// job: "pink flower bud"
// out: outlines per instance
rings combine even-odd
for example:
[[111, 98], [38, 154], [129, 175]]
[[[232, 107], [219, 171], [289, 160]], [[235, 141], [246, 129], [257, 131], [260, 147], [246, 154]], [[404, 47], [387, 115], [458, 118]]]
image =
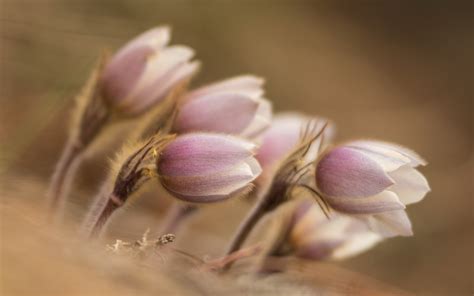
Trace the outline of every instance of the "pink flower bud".
[[174, 124], [174, 130], [179, 133], [183, 133], [195, 131], [201, 131], [214, 132], [238, 135], [248, 138], [253, 138], [265, 130], [270, 124], [272, 112], [270, 102], [262, 97], [263, 91], [262, 87], [263, 79], [252, 76], [239, 76], [200, 88], [188, 94], [185, 99], [185, 103], [180, 109]]
[[424, 176], [414, 168], [420, 165], [427, 164], [420, 156], [408, 149], [393, 144], [375, 141], [355, 141], [332, 149], [325, 153], [318, 163], [316, 169], [316, 182], [317, 188], [331, 207], [341, 212], [367, 215], [373, 228], [385, 236], [400, 235], [412, 235], [410, 222], [404, 211], [406, 205], [420, 201], [430, 190], [428, 183]]
[[[256, 156], [263, 168], [265, 169], [273, 166], [287, 156], [295, 147], [299, 143], [301, 134], [307, 124], [313, 120], [316, 124], [316, 129], [322, 128], [326, 121], [325, 119], [308, 116], [296, 113], [283, 113], [275, 116], [269, 128], [264, 133], [262, 137], [262, 143]], [[334, 128], [330, 125], [325, 129], [324, 134], [325, 140], [330, 140], [334, 133]], [[318, 147], [320, 144], [321, 137], [314, 142], [313, 147]], [[318, 156], [314, 153], [310, 153], [315, 159]]]
[[251, 183], [262, 171], [254, 156], [255, 144], [234, 137], [216, 134], [195, 133], [180, 136], [165, 147], [160, 156], [157, 164], [157, 168], [161, 183], [173, 195], [185, 201], [201, 203], [219, 201], [243, 192], [249, 189]]
[[176, 84], [192, 75], [197, 69], [198, 63], [190, 61], [194, 54], [193, 50], [185, 46], [167, 46], [170, 38], [170, 31], [168, 27], [158, 27], [145, 32], [129, 42], [114, 55], [106, 66], [101, 78], [101, 89], [104, 99], [111, 105], [128, 114], [133, 115], [141, 113], [151, 106], [161, 101]]
[[293, 215], [293, 219], [289, 232], [288, 241], [291, 247], [298, 256], [309, 259], [320, 260], [341, 259], [356, 255], [371, 248], [383, 238], [370, 229], [368, 225], [359, 219], [346, 215], [332, 212], [329, 220], [325, 215], [321, 208], [313, 202], [305, 200], [298, 204]]

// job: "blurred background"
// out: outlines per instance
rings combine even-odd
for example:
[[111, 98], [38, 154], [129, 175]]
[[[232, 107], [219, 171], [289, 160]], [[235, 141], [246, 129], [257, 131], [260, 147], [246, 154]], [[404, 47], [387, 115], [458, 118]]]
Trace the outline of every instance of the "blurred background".
[[[204, 67], [193, 85], [198, 85], [238, 74], [251, 73], [267, 78], [267, 97], [273, 102], [275, 111], [298, 110], [327, 117], [336, 123], [339, 141], [362, 137], [393, 141], [414, 149], [431, 163], [421, 170], [429, 180], [432, 190], [423, 202], [410, 207], [408, 211], [414, 225], [415, 237], [390, 239], [363, 255], [337, 264], [415, 293], [432, 294], [471, 294], [473, 290], [473, 211], [472, 204], [473, 126], [474, 24], [473, 1], [284, 1], [244, 0], [240, 1], [130, 0], [1, 0], [0, 5], [0, 173], [46, 185], [65, 140], [68, 120], [74, 97], [84, 82], [100, 51], [105, 48], [114, 49], [142, 31], [160, 24], [170, 24], [173, 29], [173, 43], [182, 43], [194, 48]], [[205, 214], [195, 218], [190, 226], [204, 230], [207, 241], [221, 241], [232, 234], [244, 212], [232, 211], [235, 201], [204, 208]], [[82, 167], [77, 186], [87, 196], [94, 193], [107, 168], [107, 159], [109, 151], [94, 156]], [[216, 256], [222, 253], [223, 244], [213, 248], [201, 245], [194, 248], [198, 254]], [[194, 239], [191, 235], [178, 242], [185, 246]], [[147, 227], [144, 222], [137, 226], [138, 233]], [[213, 223], [217, 216], [229, 223]], [[87, 204], [83, 200], [76, 205], [79, 209]], [[119, 227], [111, 233], [121, 234]]]

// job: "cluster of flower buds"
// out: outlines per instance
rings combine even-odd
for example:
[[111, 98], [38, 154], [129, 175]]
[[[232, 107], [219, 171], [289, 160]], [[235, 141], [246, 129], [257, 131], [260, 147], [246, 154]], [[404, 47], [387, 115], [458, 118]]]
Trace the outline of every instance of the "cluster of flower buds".
[[[168, 96], [176, 88], [185, 84], [196, 73], [200, 63], [191, 61], [195, 51], [185, 46], [168, 46], [171, 31], [166, 27], [158, 27], [139, 35], [115, 53], [96, 73], [87, 93], [91, 97], [81, 110], [80, 130], [72, 135], [90, 135], [67, 149], [87, 146], [98, 132], [110, 113], [137, 117], [166, 99], [176, 100], [168, 128], [153, 132], [151, 137], [143, 132], [139, 143], [121, 154], [118, 167], [112, 174], [113, 185], [104, 186], [109, 192], [101, 192], [85, 223], [89, 235], [98, 234], [114, 211], [120, 207], [149, 180], [155, 179], [173, 196], [182, 201], [193, 204], [216, 202], [248, 193], [255, 185], [258, 190], [258, 202], [240, 227], [229, 249], [229, 254], [239, 249], [252, 229], [262, 217], [293, 198], [293, 191], [298, 188], [316, 197], [316, 202], [303, 201], [295, 203], [285, 242], [295, 255], [318, 260], [342, 258], [357, 254], [387, 237], [412, 234], [411, 224], [405, 212], [406, 205], [420, 201], [430, 189], [425, 177], [415, 169], [427, 163], [413, 151], [397, 145], [374, 141], [355, 141], [333, 147], [327, 144], [333, 138], [334, 128], [324, 118], [310, 117], [296, 113], [284, 113], [272, 118], [272, 105], [264, 98], [263, 79], [250, 75], [237, 76], [189, 91], [185, 89], [176, 96]], [[194, 212], [193, 206], [187, 203], [172, 219]], [[72, 160], [68, 155], [64, 161], [66, 169]], [[164, 118], [156, 118], [155, 126], [162, 122]]]
[[[367, 249], [382, 239], [399, 235], [408, 236], [413, 234], [411, 223], [405, 211], [406, 205], [420, 201], [431, 190], [426, 180], [415, 168], [426, 163], [419, 155], [409, 149], [393, 144], [375, 141], [355, 141], [334, 147], [327, 146], [323, 141], [331, 137], [333, 129], [327, 129], [326, 125], [306, 135], [291, 129], [292, 124], [298, 126], [294, 119], [286, 117], [279, 122], [287, 121], [286, 125], [281, 124], [276, 120], [263, 136], [264, 141], [256, 157], [261, 162], [264, 172], [261, 177], [270, 176], [271, 182], [254, 209], [243, 222], [230, 245], [227, 254], [231, 254], [240, 248], [252, 229], [262, 217], [292, 198], [293, 190], [299, 188], [306, 190], [314, 196], [317, 202], [310, 207], [306, 204], [295, 214], [296, 220], [302, 222], [294, 222], [292, 235], [288, 239], [296, 254], [316, 259], [345, 257]], [[275, 167], [270, 175], [265, 170]], [[301, 139], [292, 145], [291, 139]], [[289, 143], [283, 140], [290, 139]]]

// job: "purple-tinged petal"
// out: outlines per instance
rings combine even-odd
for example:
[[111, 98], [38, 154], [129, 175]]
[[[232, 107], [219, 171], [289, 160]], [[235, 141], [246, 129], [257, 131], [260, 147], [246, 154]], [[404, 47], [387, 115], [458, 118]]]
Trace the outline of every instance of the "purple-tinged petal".
[[309, 120], [309, 118], [303, 115], [296, 113], [284, 113], [275, 116], [269, 128], [264, 133], [262, 139], [262, 144], [259, 149], [256, 157], [264, 168], [269, 167], [285, 157], [296, 146], [299, 141], [301, 131], [304, 126]]
[[188, 134], [177, 138], [165, 147], [159, 158], [158, 171], [160, 175], [167, 176], [200, 176], [221, 171], [233, 166], [243, 161], [252, 155], [255, 148], [255, 144], [234, 137], [212, 134]]
[[362, 152], [355, 149], [344, 147], [339, 147], [331, 150], [318, 162], [316, 170], [316, 178], [317, 186], [324, 195], [335, 197], [365, 197], [374, 195], [381, 192], [393, 184], [393, 180], [388, 176], [377, 162]]
[[[163, 93], [166, 87], [165, 83], [169, 76], [175, 70], [193, 57], [194, 52], [191, 48], [184, 46], [172, 46], [166, 48], [161, 51], [157, 52], [149, 57], [144, 71], [140, 78], [136, 83], [134, 87], [125, 99], [121, 103], [121, 109], [127, 109], [132, 108], [138, 101], [140, 106], [144, 109], [152, 104], [157, 102], [164, 98], [163, 96], [157, 96], [157, 94]], [[143, 103], [139, 102], [143, 100]]]
[[172, 177], [162, 176], [161, 181], [165, 188], [173, 193], [177, 197], [187, 201], [200, 203], [211, 202], [225, 199], [230, 197], [244, 189], [261, 173], [261, 169], [257, 161], [252, 156], [235, 166], [213, 174], [206, 174], [191, 176], [184, 176]]
[[405, 209], [404, 204], [400, 202], [400, 201], [396, 194], [390, 191], [384, 191], [373, 196], [361, 198], [347, 197], [332, 197], [328, 196], [324, 198], [332, 208], [343, 213], [354, 214], [373, 214], [397, 210]]
[[408, 165], [405, 165], [397, 170], [388, 174], [395, 180], [395, 184], [388, 188], [388, 190], [395, 192], [398, 196], [402, 203], [406, 205], [418, 202], [423, 199], [426, 194], [430, 191], [430, 187], [425, 177], [419, 172], [415, 169]]
[[[112, 58], [105, 68], [101, 78], [102, 94], [105, 99], [112, 105], [119, 105], [125, 100], [145, 70], [147, 63], [148, 57], [153, 54], [153, 50], [148, 47], [137, 47], [133, 50], [129, 50], [119, 58]], [[127, 72], [123, 70], [127, 68]]]
[[252, 121], [256, 114], [259, 107], [259, 101], [238, 93], [227, 93], [223, 94], [211, 94], [206, 96], [198, 97], [184, 104], [180, 109], [174, 124], [174, 130], [180, 133], [192, 131], [208, 131], [232, 134], [240, 134]]

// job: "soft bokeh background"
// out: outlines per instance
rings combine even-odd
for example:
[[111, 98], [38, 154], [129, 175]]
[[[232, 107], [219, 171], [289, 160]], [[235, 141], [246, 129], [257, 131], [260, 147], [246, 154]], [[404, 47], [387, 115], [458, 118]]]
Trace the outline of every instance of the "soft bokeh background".
[[[242, 73], [253, 73], [266, 78], [268, 95], [277, 111], [292, 109], [325, 116], [337, 123], [339, 141], [362, 136], [397, 142], [412, 148], [428, 159], [430, 165], [423, 169], [433, 189], [424, 201], [409, 208], [415, 230], [415, 237], [391, 239], [365, 254], [340, 264], [348, 268], [410, 291], [428, 294], [471, 294], [473, 275], [472, 167], [473, 163], [472, 131], [474, 48], [473, 1], [276, 1], [250, 0], [244, 1], [122, 0], [1, 0], [0, 5], [0, 101], [0, 169], [9, 175], [46, 184], [66, 135], [66, 124], [73, 99], [102, 48], [113, 49], [141, 31], [159, 24], [170, 24], [173, 28], [173, 41], [194, 47], [204, 66], [194, 85]], [[193, 226], [206, 229], [209, 239], [231, 235], [243, 213], [232, 210], [235, 202], [206, 207], [203, 214], [192, 222]], [[106, 168], [105, 152], [85, 163], [78, 182], [82, 192], [93, 193]], [[196, 252], [218, 256], [222, 251], [222, 246], [202, 251], [197, 243]], [[196, 238], [190, 237], [181, 244], [191, 247]], [[213, 223], [217, 217], [229, 223]]]

